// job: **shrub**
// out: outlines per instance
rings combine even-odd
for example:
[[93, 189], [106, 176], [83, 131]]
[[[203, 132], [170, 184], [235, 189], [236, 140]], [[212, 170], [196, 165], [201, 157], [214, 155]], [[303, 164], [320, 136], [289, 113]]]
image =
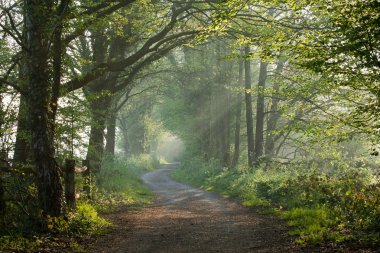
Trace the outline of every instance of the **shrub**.
[[207, 189], [213, 189], [223, 194], [235, 197], [241, 200], [245, 206], [254, 206], [271, 207], [275, 210], [285, 210], [279, 213], [296, 229], [291, 233], [299, 235], [298, 243], [317, 243], [324, 240], [331, 240], [337, 242], [345, 240], [353, 240], [357, 242], [374, 245], [380, 242], [380, 184], [364, 169], [351, 169], [344, 166], [344, 170], [336, 169], [327, 173], [320, 172], [313, 164], [296, 163], [287, 165], [272, 163], [251, 170], [244, 167], [239, 167], [234, 170], [223, 168], [214, 160], [205, 162], [199, 157], [188, 162], [184, 162], [179, 169], [173, 173], [174, 177]]
[[90, 203], [78, 203], [76, 212], [71, 213], [66, 216], [56, 217], [52, 217], [48, 219], [48, 225], [49, 229], [53, 232], [63, 233], [76, 235], [87, 234], [93, 234], [102, 232], [105, 228], [110, 226], [111, 224], [107, 221], [99, 216], [95, 208]]

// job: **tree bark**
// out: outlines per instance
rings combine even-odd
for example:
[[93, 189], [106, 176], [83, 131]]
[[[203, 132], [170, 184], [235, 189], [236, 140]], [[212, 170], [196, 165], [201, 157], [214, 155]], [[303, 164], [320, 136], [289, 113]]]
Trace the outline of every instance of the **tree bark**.
[[52, 11], [51, 2], [38, 2], [31, 0], [24, 0], [26, 27], [26, 45], [28, 49], [26, 53], [26, 59], [28, 98], [27, 96], [28, 108], [28, 112], [31, 120], [32, 142], [32, 147], [34, 158], [34, 162], [37, 172], [37, 182], [39, 205], [42, 210], [44, 215], [57, 216], [62, 215], [63, 205], [63, 192], [60, 174], [60, 169], [55, 160], [55, 152], [53, 144], [52, 125], [49, 120], [49, 116], [51, 93], [50, 94], [51, 87], [49, 77], [50, 76], [48, 63], [49, 57], [49, 49], [50, 43], [49, 26], [52, 20], [50, 19]]
[[[241, 92], [239, 92], [236, 99], [236, 105], [235, 120], [235, 124], [234, 145], [234, 151], [233, 158], [231, 164], [233, 168], [237, 166], [240, 154], [240, 128], [241, 118], [242, 104], [243, 98]], [[239, 63], [239, 73], [238, 86], [244, 86], [243, 81], [244, 62], [240, 58]]]
[[265, 101], [264, 92], [267, 76], [267, 69], [268, 63], [264, 62], [261, 61], [260, 63], [259, 80], [257, 89], [258, 95], [257, 99], [256, 118], [256, 124], [255, 153], [255, 157], [257, 163], [259, 159], [263, 154], [264, 142], [264, 129], [265, 107]]
[[[245, 63], [245, 94], [246, 116], [246, 126], [247, 132], [248, 154], [248, 165], [253, 168], [255, 160], [254, 155], [254, 138], [253, 127], [252, 106], [252, 99], [251, 94], [252, 90], [251, 79], [251, 67], [250, 60], [246, 58]], [[249, 57], [250, 51], [250, 47], [246, 46], [248, 47], [245, 47], [245, 57]]]
[[22, 94], [20, 97], [20, 101], [18, 114], [17, 127], [16, 139], [13, 159], [14, 163], [18, 165], [27, 164], [28, 156], [30, 152], [30, 140], [31, 134], [29, 125], [30, 121], [27, 106], [27, 102], [25, 97]]
[[[13, 160], [15, 164], [20, 165], [27, 163], [28, 159], [31, 160], [31, 144], [30, 146], [31, 141], [30, 120], [28, 112], [28, 108], [27, 98], [21, 94], [20, 99], [17, 122], [17, 126], [16, 139]], [[26, 90], [26, 72], [25, 51], [23, 54], [23, 59], [19, 64], [19, 71], [18, 75], [21, 82], [21, 87]], [[24, 39], [26, 38], [24, 30], [23, 35]]]
[[[54, 122], [55, 120], [58, 108], [58, 101], [60, 93], [61, 77], [62, 73], [62, 24], [58, 24], [53, 35], [53, 79], [52, 94], [50, 102], [50, 106], [51, 110], [49, 115], [51, 122]], [[53, 131], [55, 130], [54, 123], [52, 126]]]

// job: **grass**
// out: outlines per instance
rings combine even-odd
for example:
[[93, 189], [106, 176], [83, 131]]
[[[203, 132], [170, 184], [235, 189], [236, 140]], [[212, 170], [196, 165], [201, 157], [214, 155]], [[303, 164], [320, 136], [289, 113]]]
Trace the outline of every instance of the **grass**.
[[335, 174], [325, 174], [313, 168], [307, 167], [301, 164], [275, 165], [257, 168], [253, 170], [242, 167], [234, 169], [222, 168], [216, 160], [206, 161], [194, 157], [191, 161], [185, 162], [172, 175], [175, 179], [226, 195], [240, 200], [245, 206], [258, 207], [261, 213], [273, 213], [286, 220], [292, 229], [290, 233], [297, 236], [297, 242], [301, 244], [316, 244], [326, 242], [340, 243], [346, 241], [354, 242], [365, 247], [370, 246], [376, 247], [380, 241], [380, 197], [380, 184], [366, 172], [348, 168]]
[[303, 208], [292, 208], [291, 210], [285, 211], [280, 214], [282, 218], [288, 220], [288, 225], [295, 228], [290, 234], [298, 236], [297, 243], [302, 244], [316, 244], [322, 241], [326, 238], [328, 238], [331, 233], [329, 228], [332, 223], [329, 215], [327, 210], [323, 208], [315, 208], [311, 209]]
[[150, 171], [158, 167], [158, 162], [149, 157], [144, 155], [139, 157], [135, 157], [128, 159], [113, 159], [115, 160], [105, 162], [102, 170], [97, 177], [97, 184], [95, 190], [95, 203], [97, 210], [104, 212], [111, 211], [116, 209], [123, 205], [138, 206], [144, 205], [149, 203], [152, 201], [153, 197], [152, 191], [146, 186], [144, 184], [140, 178], [143, 173]]

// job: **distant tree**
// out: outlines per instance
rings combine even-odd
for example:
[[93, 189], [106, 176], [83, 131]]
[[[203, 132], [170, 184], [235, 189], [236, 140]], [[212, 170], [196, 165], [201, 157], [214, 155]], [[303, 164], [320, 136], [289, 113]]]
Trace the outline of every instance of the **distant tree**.
[[279, 103], [281, 100], [279, 92], [280, 92], [280, 88], [278, 76], [283, 71], [285, 58], [281, 58], [276, 64], [276, 68], [274, 72], [274, 77], [270, 80], [273, 84], [273, 91], [271, 95], [269, 111], [267, 112], [268, 116], [266, 132], [265, 149], [265, 157], [272, 158], [274, 154], [276, 138], [277, 134], [275, 132], [278, 126], [277, 125], [279, 120], [281, 116], [279, 105]]
[[253, 127], [252, 96], [252, 91], [251, 68], [251, 60], [249, 59], [251, 50], [249, 46], [246, 46], [244, 51], [246, 59], [245, 60], [245, 95], [246, 118], [247, 139], [248, 147], [247, 152], [248, 150], [248, 165], [252, 167], [254, 166], [255, 162], [254, 131]]
[[265, 88], [266, 84], [267, 74], [268, 63], [266, 62], [261, 61], [260, 64], [259, 79], [257, 87], [257, 96], [256, 119], [256, 124], [255, 153], [255, 157], [256, 163], [260, 158], [262, 155], [263, 157], [264, 145], [264, 135], [265, 111]]
[[[243, 101], [243, 97], [241, 92], [238, 92], [236, 99], [235, 125], [234, 144], [234, 152], [233, 157], [231, 163], [231, 167], [236, 167], [238, 163], [240, 154], [240, 136], [242, 105]], [[240, 58], [238, 63], [239, 69], [239, 74], [238, 78], [237, 87], [244, 87], [244, 76], [243, 78], [244, 70], [244, 63], [243, 59], [240, 59], [243, 57], [242, 49], [240, 53]]]

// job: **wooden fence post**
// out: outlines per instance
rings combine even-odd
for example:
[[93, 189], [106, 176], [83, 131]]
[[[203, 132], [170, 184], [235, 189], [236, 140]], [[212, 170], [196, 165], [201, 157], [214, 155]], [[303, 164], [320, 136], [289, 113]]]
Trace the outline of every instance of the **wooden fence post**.
[[87, 198], [90, 199], [91, 197], [91, 192], [90, 188], [91, 184], [91, 172], [90, 161], [88, 160], [83, 160], [82, 162], [82, 166], [87, 168], [82, 174], [82, 175], [84, 179], [83, 190], [86, 194]]
[[65, 195], [67, 204], [70, 209], [74, 209], [76, 208], [75, 189], [75, 160], [66, 159], [65, 174]]

